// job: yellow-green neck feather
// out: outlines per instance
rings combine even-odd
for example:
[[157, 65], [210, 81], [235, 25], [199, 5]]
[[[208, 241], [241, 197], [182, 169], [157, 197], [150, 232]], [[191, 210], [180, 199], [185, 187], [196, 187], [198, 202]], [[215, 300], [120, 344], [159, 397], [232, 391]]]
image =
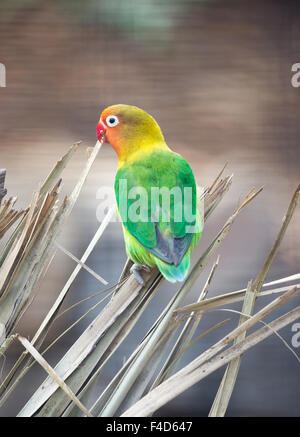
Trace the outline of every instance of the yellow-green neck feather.
[[155, 143], [151, 141], [142, 141], [144, 142], [132, 143], [128, 143], [124, 145], [129, 152], [122, 154], [118, 156], [119, 158], [118, 167], [121, 167], [124, 163], [128, 163], [133, 162], [142, 158], [156, 150], [170, 150], [165, 142], [159, 142]]

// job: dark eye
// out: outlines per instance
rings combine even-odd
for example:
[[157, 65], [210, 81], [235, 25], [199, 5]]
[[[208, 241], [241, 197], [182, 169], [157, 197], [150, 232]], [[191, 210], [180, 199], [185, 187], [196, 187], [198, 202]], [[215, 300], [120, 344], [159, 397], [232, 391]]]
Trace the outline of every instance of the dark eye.
[[119, 124], [119, 121], [117, 116], [111, 115], [113, 116], [109, 116], [106, 118], [106, 122], [109, 127], [114, 127]]

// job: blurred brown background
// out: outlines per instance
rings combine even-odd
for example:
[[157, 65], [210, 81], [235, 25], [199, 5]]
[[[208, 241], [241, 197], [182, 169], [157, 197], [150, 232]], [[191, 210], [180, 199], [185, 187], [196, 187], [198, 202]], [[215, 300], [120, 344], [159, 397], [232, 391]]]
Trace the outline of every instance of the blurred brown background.
[[[220, 251], [220, 265], [210, 290], [211, 295], [242, 288], [256, 275], [273, 242], [292, 194], [299, 180], [300, 148], [299, 100], [300, 89], [291, 87], [291, 65], [300, 61], [299, 1], [243, 0], [134, 0], [122, 1], [94, 0], [28, 1], [0, 0], [0, 62], [6, 65], [7, 87], [0, 89], [0, 166], [7, 169], [6, 185], [10, 195], [19, 195], [18, 206], [28, 206], [32, 195], [54, 164], [73, 142], [83, 139], [83, 144], [63, 177], [65, 193], [70, 191], [82, 166], [86, 147], [94, 145], [96, 124], [103, 108], [114, 103], [134, 104], [148, 111], [157, 119], [171, 148], [180, 153], [190, 162], [199, 184], [207, 186], [228, 160], [228, 172], [234, 172], [233, 187], [206, 227], [203, 238], [194, 255], [194, 259], [203, 251], [245, 193], [253, 186], [264, 186], [264, 192], [242, 213]], [[227, 415], [299, 416], [299, 363], [277, 338], [272, 337], [245, 355]], [[103, 185], [112, 186], [117, 162], [114, 153], [106, 144], [102, 149], [60, 242], [79, 258], [98, 227], [96, 190]], [[75, 266], [73, 261], [58, 253], [51, 266], [36, 299], [17, 330], [31, 337]], [[117, 281], [126, 258], [120, 224], [113, 223], [86, 263], [113, 284]], [[207, 415], [223, 373], [223, 368], [160, 410], [160, 415]], [[165, 283], [139, 324], [99, 378], [99, 389], [104, 386], [148, 329], [177, 287]], [[297, 210], [268, 278], [273, 280], [299, 272], [300, 263], [299, 246], [300, 214]], [[36, 365], [28, 376], [26, 387], [18, 388], [0, 414], [15, 415], [34, 389], [44, 379], [44, 373]], [[104, 287], [86, 272], [81, 272], [71, 291], [64, 308]], [[50, 332], [49, 342], [95, 301], [91, 301], [67, 313]], [[88, 318], [59, 343], [60, 356], [80, 333], [89, 320]], [[238, 317], [230, 314], [231, 322], [223, 329], [204, 339], [202, 344], [206, 347], [236, 325]], [[204, 316], [199, 333], [229, 315], [215, 312]], [[208, 273], [208, 269], [194, 288], [188, 302], [196, 299]], [[182, 363], [186, 363], [204, 349], [200, 342], [193, 348]], [[6, 360], [2, 371], [3, 375], [20, 350], [17, 346]], [[291, 326], [281, 332], [287, 343], [291, 343]], [[54, 365], [57, 359], [57, 350], [45, 356]], [[231, 307], [240, 310], [240, 305]]]

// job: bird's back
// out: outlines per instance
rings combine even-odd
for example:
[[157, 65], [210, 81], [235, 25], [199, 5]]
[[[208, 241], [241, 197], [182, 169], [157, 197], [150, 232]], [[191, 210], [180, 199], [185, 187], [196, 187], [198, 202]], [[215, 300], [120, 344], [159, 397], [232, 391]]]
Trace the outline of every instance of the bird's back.
[[158, 150], [144, 155], [132, 162], [124, 163], [118, 170], [115, 183], [116, 198], [120, 215], [125, 228], [137, 241], [154, 255], [168, 264], [178, 265], [191, 245], [195, 232], [197, 202], [196, 197], [196, 186], [193, 173], [187, 161], [179, 155], [169, 150]]

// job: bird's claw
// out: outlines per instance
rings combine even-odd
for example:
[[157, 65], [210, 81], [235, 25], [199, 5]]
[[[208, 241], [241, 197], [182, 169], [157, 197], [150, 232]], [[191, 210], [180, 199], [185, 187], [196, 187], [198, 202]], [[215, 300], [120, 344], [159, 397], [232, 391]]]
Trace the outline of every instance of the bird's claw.
[[147, 266], [143, 264], [133, 264], [133, 265], [130, 269], [130, 273], [132, 273], [135, 277], [135, 278], [143, 287], [145, 284], [145, 282], [141, 275], [139, 271], [141, 270], [145, 270], [146, 272], [150, 272], [150, 268]]

